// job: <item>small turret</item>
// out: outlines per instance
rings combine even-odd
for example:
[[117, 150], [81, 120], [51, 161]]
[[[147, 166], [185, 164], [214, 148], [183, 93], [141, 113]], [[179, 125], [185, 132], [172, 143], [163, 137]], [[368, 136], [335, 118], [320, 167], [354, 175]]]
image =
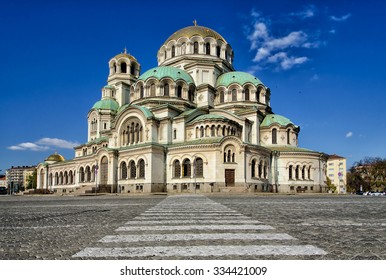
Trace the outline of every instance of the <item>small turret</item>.
[[125, 48], [123, 53], [119, 54], [112, 58], [109, 62], [109, 67], [108, 86], [111, 86], [115, 93], [114, 99], [116, 99], [120, 106], [130, 103], [130, 86], [136, 81], [140, 74], [140, 65], [137, 61], [132, 55], [128, 54], [126, 48]]

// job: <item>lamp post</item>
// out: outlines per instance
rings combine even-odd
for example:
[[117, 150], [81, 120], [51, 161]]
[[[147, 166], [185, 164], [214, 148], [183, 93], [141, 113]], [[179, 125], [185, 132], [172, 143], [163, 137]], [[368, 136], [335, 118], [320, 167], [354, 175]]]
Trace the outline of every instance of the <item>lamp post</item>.
[[196, 156], [193, 156], [193, 168], [194, 184], [194, 192], [196, 195], [196, 190], [197, 186], [196, 181]]
[[97, 162], [94, 170], [95, 182], [95, 195], [97, 194], [98, 184], [98, 175], [97, 177], [98, 173], [98, 164]]

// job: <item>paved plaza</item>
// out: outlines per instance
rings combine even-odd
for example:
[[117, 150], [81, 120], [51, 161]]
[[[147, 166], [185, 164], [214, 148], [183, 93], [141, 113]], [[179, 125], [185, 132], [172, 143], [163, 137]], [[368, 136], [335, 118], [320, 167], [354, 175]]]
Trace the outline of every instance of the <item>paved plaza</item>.
[[0, 259], [63, 259], [67, 260], [92, 259], [276, 259], [286, 260], [293, 259], [310, 260], [386, 259], [386, 197], [371, 197], [351, 195], [228, 195], [213, 194], [209, 195], [154, 195], [46, 196], [0, 196]]

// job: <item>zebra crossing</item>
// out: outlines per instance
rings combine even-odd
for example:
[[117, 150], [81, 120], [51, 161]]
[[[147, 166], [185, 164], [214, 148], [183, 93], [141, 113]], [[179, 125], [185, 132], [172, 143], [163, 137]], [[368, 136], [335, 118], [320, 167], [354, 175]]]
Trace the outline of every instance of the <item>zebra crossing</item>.
[[169, 196], [161, 202], [115, 230], [116, 234], [106, 236], [99, 240], [97, 247], [88, 247], [75, 254], [72, 258], [149, 258], [153, 259], [174, 258], [189, 258], [230, 257], [237, 258], [243, 256], [300, 256], [325, 255], [326, 251], [311, 245], [298, 245], [299, 241], [288, 234], [275, 232], [275, 228], [252, 219], [202, 195], [177, 195]]

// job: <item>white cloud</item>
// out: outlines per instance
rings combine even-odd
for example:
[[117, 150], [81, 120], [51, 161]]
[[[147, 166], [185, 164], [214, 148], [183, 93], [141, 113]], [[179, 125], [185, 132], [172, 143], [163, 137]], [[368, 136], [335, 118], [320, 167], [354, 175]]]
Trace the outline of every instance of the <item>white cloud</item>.
[[24, 142], [26, 143], [20, 143], [20, 144], [8, 147], [8, 149], [13, 150], [23, 150], [40, 151], [44, 151], [49, 149], [49, 147], [45, 146], [40, 146], [34, 143], [28, 142]]
[[53, 147], [58, 148], [71, 149], [79, 144], [75, 142], [72, 142], [56, 138], [43, 138], [33, 143], [31, 142], [26, 142], [15, 145], [8, 147], [8, 149], [16, 151], [19, 150], [40, 151], [44, 151], [48, 150]]
[[71, 149], [74, 147], [79, 145], [79, 143], [67, 141], [62, 139], [54, 138], [42, 138], [36, 142], [37, 144], [51, 146], [60, 148]]
[[351, 132], [349, 132], [346, 134], [346, 138], [349, 138], [353, 136], [353, 132], [349, 131]]
[[310, 60], [305, 56], [299, 56], [291, 54], [295, 48], [315, 48], [319, 47], [320, 43], [310, 41], [309, 37], [305, 32], [301, 30], [289, 32], [288, 35], [276, 37], [271, 36], [268, 28], [261, 17], [257, 18], [258, 13], [252, 11], [252, 15], [255, 21], [253, 24], [253, 29], [248, 33], [250, 33], [247, 37], [251, 44], [250, 50], [256, 50], [256, 52], [252, 62], [259, 62], [261, 66], [267, 63], [276, 64], [279, 69], [286, 70], [291, 69], [293, 66], [302, 64]]
[[299, 12], [292, 13], [289, 15], [296, 16], [297, 16], [304, 19], [306, 18], [310, 18], [314, 16], [317, 10], [316, 6], [312, 5], [305, 6], [303, 10]]
[[288, 57], [287, 53], [283, 52], [280, 52], [272, 56], [270, 56], [267, 60], [267, 62], [271, 63], [278, 64], [280, 65], [281, 69], [286, 70], [290, 69], [294, 66], [298, 64], [302, 64], [309, 60], [308, 59], [307, 57]]
[[332, 16], [330, 18], [331, 20], [340, 22], [343, 21], [347, 20], [350, 16], [351, 18], [351, 13], [349, 13], [340, 17]]

